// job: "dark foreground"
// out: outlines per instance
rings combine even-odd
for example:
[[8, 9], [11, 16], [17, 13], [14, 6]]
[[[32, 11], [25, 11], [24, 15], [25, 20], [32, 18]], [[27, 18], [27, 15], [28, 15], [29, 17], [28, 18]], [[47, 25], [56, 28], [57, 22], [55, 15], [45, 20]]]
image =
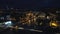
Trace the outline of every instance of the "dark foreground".
[[37, 32], [33, 31], [23, 30], [11, 30], [7, 29], [5, 30], [0, 32], [0, 34], [55, 34], [57, 33], [47, 32]]

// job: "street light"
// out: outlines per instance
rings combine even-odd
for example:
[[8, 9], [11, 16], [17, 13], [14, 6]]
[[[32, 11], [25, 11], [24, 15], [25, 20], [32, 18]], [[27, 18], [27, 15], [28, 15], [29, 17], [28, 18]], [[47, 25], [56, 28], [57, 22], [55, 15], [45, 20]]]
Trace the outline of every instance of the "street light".
[[54, 28], [58, 27], [58, 23], [55, 21], [51, 21], [50, 24], [51, 27]]

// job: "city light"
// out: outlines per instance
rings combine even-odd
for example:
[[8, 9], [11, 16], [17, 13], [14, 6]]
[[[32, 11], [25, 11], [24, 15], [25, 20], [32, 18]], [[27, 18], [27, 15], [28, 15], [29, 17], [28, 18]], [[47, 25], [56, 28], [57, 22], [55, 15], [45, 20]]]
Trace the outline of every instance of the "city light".
[[[13, 33], [15, 32], [18, 33], [18, 31], [21, 31], [19, 33], [23, 30], [23, 31], [29, 31], [29, 32], [32, 31], [34, 33], [35, 32], [49, 33], [49, 34], [52, 32], [53, 33], [55, 32], [56, 34], [60, 34], [59, 32], [60, 32], [60, 20], [59, 17], [60, 17], [60, 15], [58, 14], [58, 10], [57, 11], [54, 10], [54, 12], [52, 11], [52, 8], [50, 12], [50, 9], [45, 10], [44, 8], [42, 11], [41, 9], [38, 11], [34, 9], [34, 10], [32, 9], [32, 10], [29, 10], [29, 9], [28, 10], [25, 10], [25, 9], [24, 10], [23, 9], [22, 10], [18, 8], [18, 9], [15, 9], [15, 8], [9, 8], [9, 11], [7, 7], [7, 10], [1, 10], [1, 12], [0, 12], [1, 14], [0, 14], [0, 28], [3, 28], [4, 31], [5, 29], [8, 31], [9, 28], [9, 32], [14, 31]], [[34, 32], [33, 31], [34, 31]], [[4, 32], [5, 33], [5, 32]], [[50, 33], [49, 32], [50, 32]]]
[[58, 23], [55, 21], [51, 22], [50, 21], [50, 25], [53, 29], [54, 28], [58, 27]]
[[52, 23], [52, 26], [57, 26], [57, 24], [56, 23]]
[[47, 15], [47, 19], [50, 19], [49, 15], [48, 17]]
[[6, 27], [10, 27], [12, 24], [12, 22], [10, 21], [6, 21], [8, 22], [4, 22], [6, 26]]
[[4, 23], [6, 24], [11, 24], [11, 21], [7, 21], [7, 22]]

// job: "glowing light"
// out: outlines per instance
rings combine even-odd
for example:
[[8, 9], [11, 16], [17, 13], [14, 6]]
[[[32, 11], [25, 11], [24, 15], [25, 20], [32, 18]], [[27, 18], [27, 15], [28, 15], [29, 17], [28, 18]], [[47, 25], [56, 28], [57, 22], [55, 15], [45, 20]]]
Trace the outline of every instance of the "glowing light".
[[53, 21], [54, 22], [50, 22], [50, 26], [54, 28], [58, 26], [57, 22]]
[[52, 23], [53, 26], [57, 26], [57, 24], [56, 23]]
[[48, 17], [47, 15], [47, 19], [50, 19], [49, 15]]
[[6, 27], [10, 27], [12, 24], [12, 22], [10, 21], [6, 21], [8, 22], [4, 22], [6, 26]]
[[27, 13], [29, 14], [25, 14], [28, 16], [33, 16], [33, 13]]
[[7, 21], [9, 22], [5, 22], [5, 24], [11, 24], [11, 21]]

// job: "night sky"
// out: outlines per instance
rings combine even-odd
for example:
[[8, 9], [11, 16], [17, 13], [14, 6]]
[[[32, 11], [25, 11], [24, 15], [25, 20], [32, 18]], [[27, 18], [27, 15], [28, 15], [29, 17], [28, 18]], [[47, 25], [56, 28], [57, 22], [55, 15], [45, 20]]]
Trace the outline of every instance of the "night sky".
[[9, 8], [13, 7], [14, 8], [26, 8], [24, 9], [29, 8], [50, 8], [51, 7], [56, 8], [54, 7], [59, 8], [60, 6], [60, 0], [0, 0], [0, 8], [6, 8], [8, 5]]

